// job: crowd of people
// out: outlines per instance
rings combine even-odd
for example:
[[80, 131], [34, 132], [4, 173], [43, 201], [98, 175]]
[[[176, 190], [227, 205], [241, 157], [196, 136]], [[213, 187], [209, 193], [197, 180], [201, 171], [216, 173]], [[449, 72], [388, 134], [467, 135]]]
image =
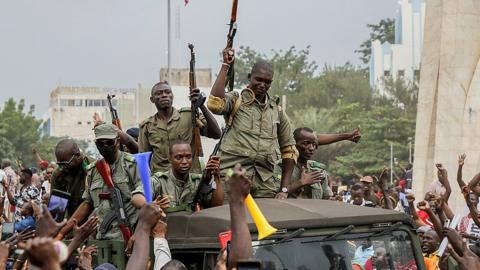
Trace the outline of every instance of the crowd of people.
[[[72, 138], [61, 140], [55, 147], [55, 161], [44, 161], [35, 149], [32, 153], [38, 160], [37, 168], [26, 168], [18, 160], [15, 165], [8, 159], [2, 160], [0, 176], [3, 188], [0, 200], [0, 211], [4, 232], [10, 223], [14, 224], [12, 234], [0, 243], [0, 269], [23, 269], [30, 267], [45, 269], [59, 269], [77, 252], [78, 269], [116, 269], [112, 264], [91, 265], [95, 246], [82, 246], [87, 239], [124, 241], [128, 260], [127, 269], [147, 269], [149, 264], [155, 269], [186, 269], [182, 262], [173, 260], [168, 246], [166, 213], [180, 211], [197, 211], [229, 202], [232, 235], [230, 252], [222, 250], [218, 256], [217, 269], [235, 269], [237, 262], [252, 257], [251, 241], [244, 204], [245, 197], [250, 194], [255, 198], [335, 200], [361, 207], [385, 208], [410, 215], [417, 229], [427, 269], [451, 269], [456, 264], [461, 269], [480, 269], [480, 223], [477, 207], [480, 190], [480, 174], [467, 183], [461, 178], [465, 155], [460, 156], [457, 180], [469, 210], [456, 227], [445, 226], [447, 220], [455, 220], [448, 203], [451, 192], [447, 171], [441, 164], [437, 164], [438, 178], [421, 201], [416, 203], [412, 192], [413, 180], [411, 163], [404, 167], [398, 165], [403, 173], [390, 182], [390, 171], [394, 169], [386, 167], [377, 175], [363, 175], [353, 166], [351, 179], [343, 179], [330, 175], [326, 166], [312, 159], [319, 146], [343, 141], [360, 142], [361, 134], [358, 128], [351, 132], [338, 134], [320, 134], [307, 127], [294, 128], [279, 103], [279, 98], [267, 94], [273, 79], [273, 69], [269, 63], [260, 60], [252, 67], [247, 88], [240, 92], [225, 92], [225, 82], [228, 71], [234, 60], [232, 48], [223, 51], [223, 63], [206, 104], [202, 104], [196, 121], [201, 135], [219, 140], [219, 154], [210, 156], [205, 166], [201, 166], [200, 157], [196, 154], [192, 118], [197, 113], [189, 108], [174, 109], [172, 89], [166, 80], [152, 86], [150, 99], [157, 109], [157, 113], [142, 122], [139, 127], [124, 132], [112, 124], [104, 123], [96, 114], [93, 131], [97, 148], [102, 158], [96, 161], [84, 154]], [[358, 269], [389, 269], [385, 262], [385, 250], [374, 249], [368, 241], [359, 248]], [[148, 151], [153, 152], [149, 165], [151, 170], [150, 185], [153, 201], [149, 204], [134, 154]], [[55, 219], [48, 207], [55, 190], [69, 194], [64, 220]], [[224, 115], [227, 128], [221, 130], [212, 114]], [[444, 236], [451, 243], [441, 257], [437, 252]], [[190, 99], [195, 103], [200, 97], [200, 89], [191, 89]], [[153, 240], [154, 259], [149, 257], [151, 236]], [[68, 246], [63, 245], [62, 239], [69, 239]]]

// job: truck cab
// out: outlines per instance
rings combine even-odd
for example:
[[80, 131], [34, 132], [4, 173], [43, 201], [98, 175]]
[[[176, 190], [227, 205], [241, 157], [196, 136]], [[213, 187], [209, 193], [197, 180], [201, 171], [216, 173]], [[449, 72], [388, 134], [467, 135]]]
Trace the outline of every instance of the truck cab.
[[[258, 229], [250, 218], [248, 225], [252, 236], [253, 256], [262, 261], [264, 269], [329, 269], [333, 270], [408, 269], [425, 269], [419, 240], [409, 216], [390, 210], [357, 206], [335, 201], [291, 199], [284, 200], [268, 199], [255, 199], [267, 221], [277, 229], [277, 233], [261, 241], [257, 241]], [[169, 214], [167, 237], [173, 258], [181, 260], [189, 269], [214, 269], [220, 246], [218, 238], [219, 233], [230, 230], [230, 215], [228, 204], [223, 206], [207, 209], [192, 214], [176, 213]], [[266, 224], [259, 224], [260, 230]]]

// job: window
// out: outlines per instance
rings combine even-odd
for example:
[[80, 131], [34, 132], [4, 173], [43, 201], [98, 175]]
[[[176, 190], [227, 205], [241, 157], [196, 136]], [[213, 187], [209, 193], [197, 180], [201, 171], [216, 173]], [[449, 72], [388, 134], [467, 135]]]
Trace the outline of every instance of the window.
[[78, 121], [77, 124], [80, 125], [83, 123], [80, 121]]
[[75, 99], [74, 102], [74, 106], [78, 107], [82, 107], [83, 105], [83, 100], [79, 99]]
[[385, 70], [384, 72], [384, 76], [386, 77], [390, 76], [390, 71], [389, 70]]
[[87, 125], [91, 125], [91, 121], [87, 121]]

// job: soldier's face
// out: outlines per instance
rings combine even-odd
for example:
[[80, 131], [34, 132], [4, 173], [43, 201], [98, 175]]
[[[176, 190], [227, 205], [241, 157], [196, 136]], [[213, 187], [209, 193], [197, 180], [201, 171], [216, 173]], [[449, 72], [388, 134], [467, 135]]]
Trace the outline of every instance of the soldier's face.
[[261, 97], [265, 96], [265, 95], [269, 89], [273, 80], [273, 73], [272, 71], [265, 68], [258, 68], [260, 69], [253, 70], [249, 77], [250, 79], [250, 83], [249, 88], [255, 93], [256, 97]]
[[189, 173], [192, 166], [192, 152], [191, 148], [189, 144], [177, 144], [172, 147], [170, 155], [170, 161], [172, 168], [172, 170], [180, 174], [185, 174]]
[[159, 109], [163, 109], [172, 107], [173, 101], [173, 94], [171, 89], [169, 85], [165, 84], [161, 84], [159, 85], [158, 85], [152, 89], [151, 94], [150, 100], [153, 104], [154, 103], [158, 110]]
[[106, 159], [112, 159], [115, 155], [116, 153], [119, 149], [119, 140], [117, 139], [100, 139], [95, 141], [95, 143], [100, 154]]
[[317, 138], [315, 134], [311, 132], [303, 131], [302, 131], [296, 143], [297, 150], [299, 151], [299, 155], [301, 159], [310, 160], [313, 156], [317, 148]]

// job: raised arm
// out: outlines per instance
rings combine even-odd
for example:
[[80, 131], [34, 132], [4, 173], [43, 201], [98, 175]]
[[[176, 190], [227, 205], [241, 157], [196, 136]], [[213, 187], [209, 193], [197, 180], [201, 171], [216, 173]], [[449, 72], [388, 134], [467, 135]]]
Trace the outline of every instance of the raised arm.
[[352, 174], [353, 177], [359, 180], [363, 177], [360, 173], [359, 175], [358, 169], [354, 166], [351, 166], [351, 170]]
[[443, 195], [444, 202], [448, 203], [448, 200], [450, 196], [452, 191], [451, 188], [448, 178], [448, 172], [442, 164], [436, 164], [436, 165], [438, 172], [438, 179], [441, 184], [445, 187], [446, 191]]
[[435, 230], [441, 239], [443, 236], [443, 226], [439, 218], [433, 211], [430, 207], [429, 203], [426, 201], [422, 201], [417, 205], [419, 209], [425, 211], [428, 215], [432, 223]]
[[410, 214], [417, 227], [425, 226], [426, 224], [421, 220], [420, 219], [416, 211], [415, 204], [414, 205], [415, 199], [415, 197], [413, 193], [410, 193], [406, 195], [406, 197], [409, 205], [410, 213]]
[[229, 269], [236, 267], [237, 261], [251, 258], [252, 254], [252, 246], [250, 233], [248, 226], [244, 201], [246, 197], [250, 192], [251, 182], [245, 175], [245, 170], [238, 164], [234, 167], [234, 171], [228, 182], [230, 189], [230, 194], [229, 198], [230, 202], [231, 232], [232, 230], [231, 243], [231, 251], [228, 260], [228, 265]]
[[388, 176], [388, 168], [384, 168], [379, 178], [379, 185], [378, 185], [384, 197], [384, 201], [385, 203], [384, 208], [387, 209], [394, 209], [395, 206], [393, 206], [391, 201], [390, 200], [390, 195], [388, 191], [387, 174]]
[[230, 48], [225, 48], [223, 51], [223, 62], [220, 70], [211, 91], [210, 95], [223, 99], [225, 96], [225, 86], [226, 78], [228, 71], [234, 60], [234, 49]]
[[207, 108], [204, 104], [200, 108], [200, 109], [205, 118], [206, 124], [205, 130], [204, 128], [202, 136], [203, 135], [210, 138], [215, 139], [219, 139], [221, 135], [221, 130], [216, 120], [213, 115]]
[[478, 195], [480, 194], [478, 186], [479, 186], [480, 180], [480, 173], [479, 173], [475, 175], [468, 184], [468, 188], [472, 191]]
[[463, 154], [459, 156], [458, 161], [457, 178], [457, 182], [459, 186], [461, 191], [463, 192], [464, 188], [468, 186], [466, 184], [463, 180], [462, 173], [464, 163], [466, 156], [466, 154]]
[[324, 134], [316, 133], [318, 144], [319, 145], [326, 145], [341, 141], [348, 140], [357, 143], [361, 138], [360, 128], [355, 128], [352, 132], [348, 133], [328, 134]]
[[154, 204], [146, 204], [139, 210], [139, 220], [135, 230], [135, 242], [133, 248], [132, 254], [126, 266], [126, 270], [147, 269], [147, 267], [150, 255], [150, 235], [152, 230], [156, 225], [159, 219], [164, 215], [162, 211], [158, 205]]

